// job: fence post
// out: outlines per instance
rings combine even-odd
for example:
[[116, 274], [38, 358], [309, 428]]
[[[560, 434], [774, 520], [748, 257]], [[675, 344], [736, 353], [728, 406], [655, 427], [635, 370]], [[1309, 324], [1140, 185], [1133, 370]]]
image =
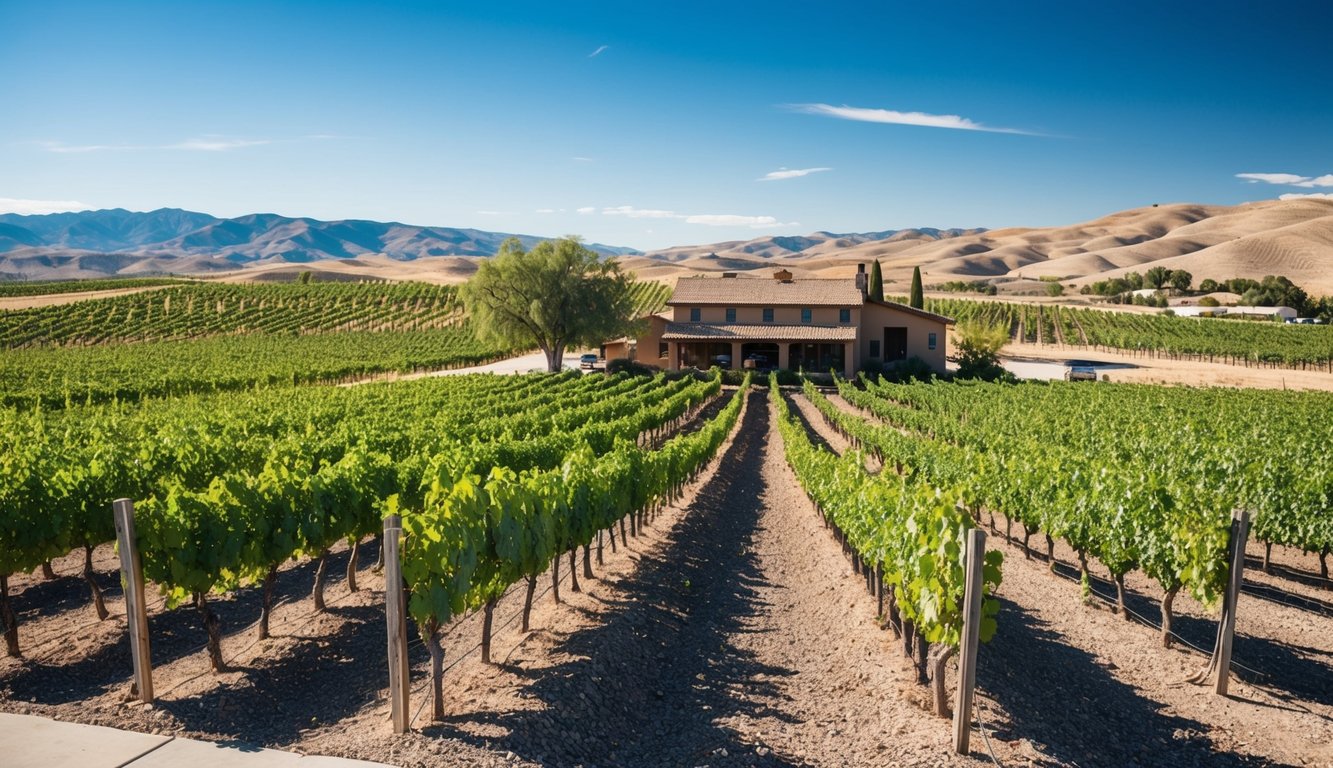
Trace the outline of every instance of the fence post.
[[384, 519], [384, 531], [383, 538], [387, 635], [391, 714], [394, 732], [400, 734], [409, 731], [409, 697], [406, 625], [406, 608], [399, 552], [401, 529], [401, 516], [391, 515]]
[[141, 562], [138, 551], [134, 523], [134, 509], [132, 500], [123, 498], [113, 501], [113, 515], [117, 538], [123, 582], [133, 670], [133, 685], [132, 692], [142, 703], [152, 703], [155, 699], [152, 680], [151, 653], [144, 593], [144, 581]]
[[965, 584], [962, 637], [960, 638], [959, 681], [953, 724], [955, 750], [959, 754], [968, 754], [976, 673], [976, 660], [979, 642], [983, 581], [983, 565], [986, 536], [982, 529], [972, 527], [967, 533]]
[[1218, 656], [1216, 673], [1215, 692], [1220, 695], [1226, 695], [1228, 691], [1231, 658], [1232, 654], [1237, 603], [1243, 581], [1244, 559], [1249, 527], [1249, 514], [1247, 510], [1233, 510], [1229, 551], [1230, 558], [1228, 583], [1223, 605], [1223, 612], [1219, 623]]

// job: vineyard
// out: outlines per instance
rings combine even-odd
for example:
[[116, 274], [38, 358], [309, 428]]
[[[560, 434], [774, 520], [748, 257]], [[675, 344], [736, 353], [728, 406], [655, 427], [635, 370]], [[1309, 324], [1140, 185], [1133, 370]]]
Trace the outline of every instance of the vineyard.
[[[73, 304], [0, 313], [0, 335], [7, 350], [0, 353], [0, 404], [60, 408], [69, 405], [312, 383], [339, 383], [387, 373], [403, 374], [488, 363], [518, 351], [479, 341], [464, 319], [456, 288], [418, 283], [388, 284], [323, 283], [276, 285], [193, 284], [107, 299], [91, 299]], [[634, 299], [641, 315], [660, 310], [670, 292], [663, 283], [643, 282], [634, 284]]]
[[[189, 598], [202, 608], [206, 595], [272, 576], [280, 563], [302, 555], [318, 556], [339, 540], [357, 541], [378, 531], [384, 508], [440, 512], [454, 526], [473, 514], [472, 525], [492, 514], [507, 527], [516, 524], [488, 506], [477, 493], [518, 493], [530, 483], [546, 483], [546, 497], [531, 497], [526, 504], [552, 503], [563, 473], [609, 471], [607, 462], [620, 461], [640, 479], [639, 492], [649, 494], [610, 519], [617, 520], [679, 482], [683, 466], [700, 460], [698, 437], [666, 445], [645, 460], [635, 441], [719, 393], [719, 381], [584, 378], [571, 374], [532, 378], [481, 377], [335, 390], [303, 389], [292, 392], [175, 400], [146, 409], [118, 407], [73, 409], [51, 415], [10, 413], [3, 431], [6, 462], [0, 482], [1, 579], [33, 569], [75, 547], [90, 549], [114, 537], [107, 511], [112, 500], [124, 496], [143, 501], [139, 527], [145, 572], [176, 605]], [[586, 488], [582, 496], [560, 502], [576, 506], [542, 541], [529, 544], [546, 557], [579, 544], [613, 510]], [[469, 574], [429, 610], [448, 619], [448, 605], [462, 604], [475, 586]], [[438, 555], [475, 562], [477, 541], [449, 536], [446, 543], [469, 548]], [[19, 652], [17, 627], [11, 624], [5, 640], [12, 656]], [[446, 513], [461, 500], [456, 491], [477, 504], [464, 513]], [[488, 419], [471, 418], [477, 404], [487, 404]], [[96, 588], [91, 598], [105, 617]], [[560, 516], [549, 511], [540, 516], [554, 522]], [[214, 665], [221, 664], [214, 635]], [[409, 515], [409, 527], [424, 518]]]
[[[335, 387], [308, 385], [480, 361], [506, 354], [479, 344], [453, 304], [450, 322], [432, 329], [348, 330], [346, 317], [403, 324], [388, 286], [176, 286], [145, 293], [162, 310], [171, 291], [211, 290], [234, 320], [186, 339], [163, 315], [140, 325], [139, 340], [69, 332], [69, 342], [0, 352], [0, 613], [8, 657], [0, 660], [0, 709], [150, 730], [165, 728], [412, 765], [479, 765], [524, 764], [964, 764], [978, 756], [1009, 764], [1292, 764], [1326, 756], [1292, 733], [1330, 734], [1328, 555], [1333, 550], [1331, 394], [1108, 385], [840, 382], [834, 388], [724, 387], [721, 375], [459, 375]], [[133, 550], [148, 586], [151, 663], [162, 684], [152, 711], [124, 694], [131, 675], [111, 502], [132, 500]], [[1178, 682], [1204, 669], [1233, 571], [1227, 558], [1233, 508], [1251, 512], [1254, 550], [1243, 571], [1232, 699]], [[404, 584], [406, 734], [388, 728], [384, 632], [391, 584]], [[1038, 339], [1085, 332], [1078, 315], [1047, 312]], [[974, 757], [953, 757], [943, 719], [957, 708]], [[356, 313], [323, 316], [307, 289], [354, 302]], [[634, 288], [642, 312], [660, 306], [665, 292], [646, 282]], [[408, 285], [399, 296], [452, 297], [450, 290]], [[977, 701], [954, 700], [966, 677], [975, 683]], [[984, 546], [965, 545], [981, 528], [992, 533]], [[1102, 699], [1125, 715], [1106, 718]]]
[[13, 311], [0, 315], [0, 344], [9, 349], [37, 345], [82, 345], [186, 339], [242, 334], [298, 335], [347, 331], [410, 331], [442, 328], [460, 322], [461, 306], [456, 288], [418, 283], [362, 284], [334, 283], [257, 285], [199, 283], [107, 298], [96, 298], [74, 304]]
[[1106, 350], [1120, 350], [1163, 357], [1249, 365], [1261, 364], [1295, 368], [1333, 369], [1333, 326], [1297, 325], [1258, 321], [1235, 321], [1073, 308], [1054, 305], [948, 299], [927, 299], [926, 309], [963, 321], [976, 321], [1007, 327], [1016, 342]]
[[58, 281], [0, 281], [0, 298], [31, 296], [40, 296], [70, 293], [78, 293], [107, 290], [144, 288], [179, 284], [185, 281], [173, 278], [107, 278], [97, 279]]

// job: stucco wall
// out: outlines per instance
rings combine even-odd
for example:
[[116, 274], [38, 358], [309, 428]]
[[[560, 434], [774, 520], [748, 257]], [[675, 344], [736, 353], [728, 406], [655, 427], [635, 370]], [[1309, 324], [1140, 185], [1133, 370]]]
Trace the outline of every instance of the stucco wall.
[[[883, 347], [884, 327], [905, 327], [907, 331], [907, 357], [919, 357], [938, 372], [943, 373], [946, 368], [946, 351], [948, 324], [878, 304], [868, 303], [862, 308], [862, 322], [859, 342], [856, 352], [855, 367], [859, 369], [870, 356], [870, 340], [879, 340]], [[932, 332], [936, 334], [935, 350], [928, 349], [929, 336]]]
[[[658, 357], [658, 353], [662, 335], [665, 331], [666, 320], [658, 316], [653, 316], [648, 320], [646, 332], [635, 340], [635, 350], [634, 359], [640, 363], [665, 368], [669, 367], [669, 360], [667, 356]], [[629, 359], [629, 345], [625, 343], [611, 343], [606, 345], [606, 360], [621, 359]]]

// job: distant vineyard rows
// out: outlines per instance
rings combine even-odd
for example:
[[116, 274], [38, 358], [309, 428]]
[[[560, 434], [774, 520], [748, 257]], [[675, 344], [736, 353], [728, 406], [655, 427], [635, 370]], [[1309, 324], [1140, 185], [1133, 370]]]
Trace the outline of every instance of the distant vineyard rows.
[[1333, 368], [1333, 326], [1294, 325], [1265, 321], [1220, 320], [1005, 302], [974, 301], [963, 299], [927, 299], [925, 308], [961, 321], [976, 320], [1007, 327], [1014, 341], [1157, 354], [1164, 356], [1221, 362], [1269, 364], [1300, 368]]

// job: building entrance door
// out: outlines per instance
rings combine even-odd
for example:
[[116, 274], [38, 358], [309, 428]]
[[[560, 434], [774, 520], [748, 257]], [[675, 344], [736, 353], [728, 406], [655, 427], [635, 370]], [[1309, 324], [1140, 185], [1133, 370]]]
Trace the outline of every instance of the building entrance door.
[[884, 327], [884, 362], [903, 360], [907, 359], [907, 327]]

